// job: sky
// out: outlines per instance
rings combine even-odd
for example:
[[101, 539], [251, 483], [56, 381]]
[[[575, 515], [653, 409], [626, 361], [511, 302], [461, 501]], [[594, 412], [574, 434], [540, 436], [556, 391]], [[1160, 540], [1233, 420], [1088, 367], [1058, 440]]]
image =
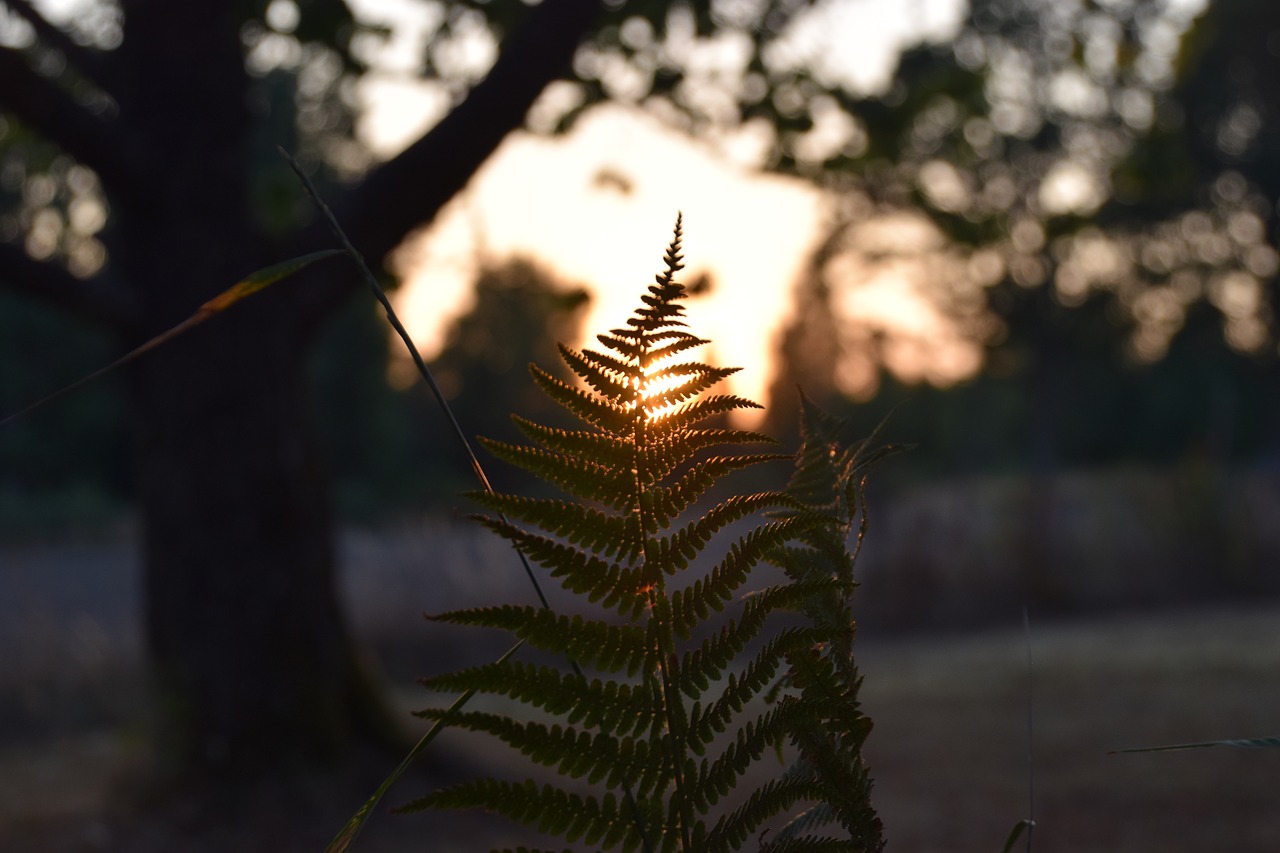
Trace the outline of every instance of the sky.
[[[473, 306], [469, 285], [481, 261], [521, 255], [536, 260], [567, 284], [585, 286], [593, 296], [583, 328], [588, 337], [621, 324], [638, 304], [638, 296], [658, 271], [677, 211], [684, 215], [686, 283], [705, 272], [713, 283], [710, 293], [689, 302], [690, 326], [714, 342], [706, 358], [720, 364], [745, 368], [731, 380], [731, 391], [764, 403], [771, 377], [772, 353], [792, 314], [793, 291], [830, 211], [830, 201], [807, 180], [764, 173], [755, 165], [750, 138], [719, 146], [683, 135], [637, 109], [606, 105], [586, 113], [564, 138], [519, 131], [508, 138], [462, 194], [443, 210], [431, 227], [407, 240], [393, 266], [404, 280], [395, 300], [406, 324], [428, 359], [439, 351], [450, 322]], [[796, 61], [813, 61], [820, 75], [858, 91], [873, 92], [888, 86], [900, 50], [924, 39], [944, 40], [957, 29], [964, 9], [960, 0], [828, 0], [799, 26], [786, 48]], [[447, 98], [417, 78], [416, 68], [433, 21], [425, 6], [412, 0], [361, 0], [351, 3], [357, 14], [371, 22], [396, 20], [399, 34], [368, 57], [376, 69], [363, 93], [366, 109], [359, 133], [380, 156], [391, 156], [432, 125], [447, 111]], [[905, 333], [886, 355], [897, 372], [913, 379], [952, 381], [976, 368], [976, 353], [907, 280], [913, 270], [898, 264], [860, 271], [868, 284], [860, 301], [841, 307], [843, 318]], [[875, 381], [865, 366], [844, 371], [850, 391]]]
[[746, 367], [733, 390], [760, 400], [768, 377], [761, 352], [790, 310], [790, 295], [824, 212], [824, 200], [814, 188], [800, 180], [752, 173], [716, 157], [711, 150], [673, 134], [652, 117], [621, 107], [606, 107], [586, 115], [566, 138], [554, 139], [523, 132], [508, 139], [462, 196], [450, 203], [431, 228], [404, 247], [395, 262], [405, 277], [397, 299], [410, 329], [426, 352], [437, 352], [450, 319], [473, 304], [468, 285], [479, 260], [514, 255], [535, 259], [567, 284], [584, 286], [593, 295], [582, 327], [591, 335], [624, 324], [661, 265], [677, 214], [683, 214], [686, 284], [703, 274], [711, 276], [711, 291], [688, 302], [689, 323], [698, 335], [712, 339], [715, 362]]

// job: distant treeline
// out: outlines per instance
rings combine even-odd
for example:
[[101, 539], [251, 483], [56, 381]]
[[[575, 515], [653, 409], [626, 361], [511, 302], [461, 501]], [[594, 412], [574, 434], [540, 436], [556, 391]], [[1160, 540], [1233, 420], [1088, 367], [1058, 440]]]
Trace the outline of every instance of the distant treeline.
[[[1024, 292], [1025, 299], [1045, 302], [1007, 315], [1010, 331], [979, 377], [951, 388], [904, 384], [886, 373], [873, 400], [855, 403], [837, 396], [823, 377], [788, 374], [775, 384], [770, 431], [792, 443], [797, 384], [851, 421], [851, 434], [865, 434], [887, 416], [886, 440], [915, 446], [886, 467], [880, 479], [888, 486], [942, 477], [1046, 473], [1121, 465], [1166, 467], [1191, 458], [1238, 467], [1280, 458], [1280, 399], [1276, 360], [1233, 353], [1223, 341], [1218, 318], [1208, 307], [1194, 310], [1164, 359], [1139, 365], [1125, 354], [1125, 327], [1111, 321], [1102, 298], [1072, 310], [1053, 305], [1043, 289]], [[435, 402], [420, 383], [397, 389], [387, 380], [391, 346], [371, 301], [355, 298], [325, 330], [311, 360], [313, 400], [341, 516], [360, 522], [425, 508], [447, 509], [465, 504], [458, 495], [473, 485], [470, 472]], [[433, 368], [467, 433], [512, 438], [508, 411], [549, 419], [524, 368], [530, 361], [552, 366], [556, 339], [574, 339], [585, 293], [553, 282], [529, 262], [517, 261], [489, 272], [479, 281], [477, 307], [455, 323]], [[0, 533], [70, 522], [93, 522], [129, 505], [132, 498], [122, 399], [128, 372], [96, 384], [0, 433]], [[47, 309], [9, 295], [0, 310], [0, 407], [7, 412], [106, 363], [115, 352], [111, 340]], [[38, 351], [53, 355], [33, 364], [29, 354]], [[493, 476], [512, 477], [498, 466]]]

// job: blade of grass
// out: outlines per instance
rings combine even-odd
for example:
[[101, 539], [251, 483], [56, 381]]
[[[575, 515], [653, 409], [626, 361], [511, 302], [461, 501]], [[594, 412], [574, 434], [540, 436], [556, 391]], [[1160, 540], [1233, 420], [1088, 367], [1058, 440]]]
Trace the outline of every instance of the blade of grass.
[[[425, 735], [420, 739], [370, 797], [341, 829], [325, 849], [325, 853], [344, 853], [351, 847], [379, 802], [395, 783], [407, 770], [425, 748], [445, 727], [450, 717], [464, 706], [478, 692], [473, 688], [459, 695], [449, 707], [444, 716], [436, 721]], [[525, 644], [521, 639], [494, 663], [503, 663]]]
[[1206, 748], [1221, 746], [1246, 749], [1280, 749], [1280, 736], [1246, 739], [1230, 739], [1135, 748], [1126, 748], [1109, 751], [1107, 754], [1135, 753], [1173, 751]]
[[1001, 853], [1011, 853], [1018, 839], [1025, 830], [1029, 834], [1035, 825], [1034, 821], [1027, 819], [1022, 819], [1013, 828], [1002, 849]]
[[106, 374], [135, 360], [141, 356], [191, 329], [253, 294], [295, 273], [316, 261], [344, 254], [341, 250], [329, 249], [294, 258], [259, 270], [198, 307], [196, 312], [175, 326], [155, 336], [109, 364], [1, 419], [0, 429], [50, 403], [70, 394]]
[[[463, 431], [445, 397], [411, 337], [399, 319], [385, 292], [361, 255], [354, 247], [329, 207], [320, 196], [313, 183], [290, 153], [282, 147], [277, 149], [299, 179], [312, 202], [324, 218], [348, 255], [360, 271], [362, 278], [382, 307], [389, 323], [405, 345], [417, 369], [445, 414], [455, 435], [467, 456], [474, 474], [486, 492], [493, 494], [494, 490], [469, 440]], [[550, 605], [526, 555], [517, 547], [516, 553], [542, 607], [550, 610]], [[652, 843], [644, 826], [632, 792], [628, 784], [625, 788], [626, 798], [635, 815], [646, 853], [652, 853]], [[584, 673], [576, 661], [569, 659], [569, 665], [580, 678]], [[361, 826], [368, 817], [368, 812], [356, 816]], [[460, 697], [458, 708], [467, 702], [471, 696]], [[506, 516], [500, 513], [499, 517], [506, 521]]]
[[[405, 345], [417, 369], [445, 414], [455, 435], [466, 454], [473, 472], [487, 493], [495, 492], [469, 440], [463, 431], [437, 382], [415, 344], [400, 320], [385, 292], [363, 258], [350, 242], [328, 205], [323, 201], [313, 183], [296, 161], [282, 146], [277, 149], [299, 178], [312, 202], [325, 219], [348, 255], [360, 271], [362, 278], [382, 307], [389, 323]], [[525, 555], [517, 551], [525, 571], [543, 607], [549, 607], [549, 603]]]

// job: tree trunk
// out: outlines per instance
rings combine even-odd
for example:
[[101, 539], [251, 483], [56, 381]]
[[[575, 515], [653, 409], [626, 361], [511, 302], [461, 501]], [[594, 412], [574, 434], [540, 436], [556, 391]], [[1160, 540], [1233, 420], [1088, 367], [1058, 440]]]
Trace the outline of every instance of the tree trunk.
[[[147, 639], [163, 704], [159, 710], [172, 766], [186, 771], [253, 772], [292, 759], [332, 756], [363, 733], [383, 738], [395, 732], [360, 665], [337, 606], [326, 483], [309, 433], [303, 361], [310, 333], [351, 290], [352, 277], [329, 276], [302, 288], [279, 284], [149, 354], [127, 370], [137, 492], [143, 521]], [[290, 248], [273, 245], [256, 229], [250, 203], [252, 124], [240, 26], [250, 15], [245, 4], [208, 0], [121, 0], [124, 42], [109, 52], [84, 51], [47, 24], [36, 29], [75, 69], [115, 98], [119, 113], [84, 106], [12, 49], [0, 47], [0, 105], [98, 173], [113, 208], [104, 233], [111, 269], [87, 282], [3, 246], [0, 268], [37, 293], [113, 325], [133, 346], [173, 326], [206, 301], [256, 269], [332, 242], [322, 222], [287, 238]], [[429, 135], [334, 200], [357, 246], [375, 267], [410, 230], [429, 220], [522, 120], [544, 85], [567, 69], [576, 46], [599, 10], [597, 0], [547, 0], [530, 8], [487, 78]], [[14, 8], [38, 23], [38, 13], [25, 3]]]
[[306, 430], [304, 394], [299, 382], [298, 343], [264, 311], [242, 311], [185, 337], [139, 368], [132, 384], [140, 500], [143, 508], [148, 642], [156, 670], [170, 749], [180, 765], [235, 769], [286, 758], [337, 754], [351, 734], [358, 687], [348, 638], [334, 596], [331, 536], [324, 480]]
[[[258, 770], [285, 759], [335, 756], [356, 732], [356, 709], [366, 706], [354, 654], [336, 602], [326, 484], [309, 432], [302, 360], [306, 342], [280, 294], [267, 292], [173, 341], [137, 364], [130, 378], [130, 398], [138, 490], [143, 524], [148, 647], [155, 667], [166, 753], [179, 768], [217, 772]], [[123, 211], [111, 258], [142, 294], [144, 339], [180, 321], [206, 300], [254, 270], [276, 260], [254, 230], [249, 203], [247, 84], [232, 3], [127, 2], [121, 111], [152, 151], [155, 172], [147, 203]]]

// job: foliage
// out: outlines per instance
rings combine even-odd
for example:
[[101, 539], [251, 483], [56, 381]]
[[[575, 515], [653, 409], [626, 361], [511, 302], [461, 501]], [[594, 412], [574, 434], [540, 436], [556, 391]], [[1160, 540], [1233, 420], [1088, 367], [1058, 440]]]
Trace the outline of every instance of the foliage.
[[[1038, 0], [975, 0], [952, 40], [909, 50], [882, 93], [841, 93], [837, 101], [859, 127], [859, 145], [825, 162], [823, 176], [848, 203], [800, 291], [801, 312], [784, 345], [780, 389], [801, 382], [825, 405], [838, 408], [841, 394], [878, 396], [871, 406], [852, 407], [855, 417], [870, 418], [908, 398], [894, 423], [927, 449], [908, 463], [929, 475], [1141, 463], [1165, 464], [1196, 455], [1238, 464], [1272, 455], [1280, 412], [1267, 390], [1276, 382], [1275, 297], [1279, 259], [1274, 201], [1280, 186], [1269, 145], [1280, 131], [1280, 105], [1266, 84], [1280, 69], [1266, 38], [1278, 22], [1276, 10], [1242, 0], [1218, 0], [1202, 8], [1150, 0], [1119, 4], [1045, 3]], [[912, 387], [876, 373], [907, 361], [895, 353], [940, 351], [891, 320], [849, 319], [855, 288], [879, 271], [903, 279], [907, 267], [917, 289], [984, 352], [980, 374], [955, 388]], [[895, 252], [862, 236], [868, 221], [900, 216], [929, 236]], [[887, 343], [860, 326], [886, 327]], [[864, 275], [847, 275], [851, 256]], [[854, 373], [869, 383], [851, 391]]]
[[[956, 269], [955, 281], [986, 295], [985, 307], [1001, 320], [983, 339], [997, 349], [1004, 348], [1004, 329], [1017, 333], [1020, 289], [1046, 289], [1059, 304], [1075, 309], [1097, 293], [1112, 298], [1113, 336], [1129, 339], [1131, 354], [1150, 362], [1163, 356], [1189, 303], [1209, 295], [1204, 288], [1171, 287], [1180, 271], [1202, 277], [1242, 266], [1250, 246], [1229, 246], [1212, 263], [1202, 263], [1169, 208], [1168, 192], [1190, 178], [1177, 152], [1167, 152], [1157, 172], [1140, 177], [1133, 161], [1159, 141], [1189, 130], [1171, 116], [1181, 109], [1171, 88], [1189, 72], [1179, 65], [1179, 40], [1198, 29], [1193, 8], [1151, 0], [1119, 4], [1051, 4], [1030, 0], [975, 0], [954, 40], [905, 53], [888, 92], [868, 97], [842, 96], [841, 106], [860, 120], [866, 140], [855, 152], [831, 159], [826, 166], [883, 209], [921, 212], [974, 263]], [[1037, 367], [1053, 359], [1054, 352], [1032, 352]], [[1168, 228], [1151, 230], [1149, 219], [1169, 217]], [[955, 300], [953, 283], [938, 298]], [[1256, 350], [1233, 340], [1240, 350]]]
[[[1192, 308], [1185, 327], [1163, 359], [1153, 364], [1135, 364], [1123, 354], [1121, 345], [1097, 301], [1072, 309], [1056, 304], [1050, 292], [1043, 289], [1018, 293], [1032, 310], [1045, 312], [1039, 319], [1028, 317], [1017, 339], [991, 357], [987, 368], [977, 377], [948, 388], [912, 385], [885, 374], [874, 399], [856, 403], [828, 399], [812, 388], [814, 398], [832, 411], [851, 419], [854, 432], [871, 428], [892, 410], [896, 438], [917, 447], [879, 483], [961, 476], [1020, 473], [1045, 462], [1062, 471], [1133, 465], [1163, 468], [1196, 459], [1231, 465], [1267, 457], [1276, 436], [1268, 426], [1280, 420], [1280, 400], [1269, 390], [1275, 387], [1274, 369], [1266, 363], [1231, 350], [1222, 339], [1219, 319], [1207, 305]], [[1039, 378], [1028, 370], [1028, 338], [1038, 327], [1043, 340], [1056, 340], [1060, 359]], [[770, 430], [783, 437], [788, 426], [775, 418]], [[793, 384], [809, 375], [800, 371], [788, 377]]]
[[[499, 433], [508, 412], [518, 411], [528, 417], [553, 426], [566, 426], [573, 420], [531, 385], [521, 367], [530, 363], [547, 363], [558, 356], [555, 340], [578, 339], [583, 310], [589, 299], [586, 290], [557, 281], [549, 271], [531, 261], [519, 259], [482, 269], [474, 285], [474, 307], [450, 324], [441, 353], [431, 364], [459, 424], [489, 424], [495, 438], [515, 440], [521, 435], [514, 425]], [[413, 471], [428, 467], [434, 471], [431, 498], [452, 502], [470, 482], [464, 459], [442, 460], [438, 449], [447, 440], [447, 425], [423, 395], [413, 395], [412, 422], [426, 424], [408, 449]], [[521, 492], [537, 485], [534, 477], [507, 480], [507, 489]]]
[[[598, 337], [605, 351], [560, 347], [561, 357], [586, 388], [531, 367], [534, 380], [546, 395], [586, 424], [584, 429], [565, 430], [516, 419], [531, 444], [485, 441], [492, 454], [560, 488], [568, 498], [532, 498], [489, 492], [472, 495], [490, 513], [477, 518], [550, 573], [591, 615], [572, 615], [534, 606], [494, 605], [438, 615], [439, 622], [507, 631], [536, 650], [570, 658], [570, 667], [510, 659], [424, 679], [432, 691], [471, 691], [505, 698], [529, 713], [523, 719], [497, 712], [431, 708], [420, 715], [437, 723], [490, 734], [561, 776], [555, 784], [480, 778], [437, 790], [411, 803], [406, 809], [481, 807], [553, 834], [602, 849], [732, 851], [798, 805], [810, 806], [764, 845], [775, 850], [879, 850], [883, 843], [860, 750], [871, 725], [857, 703], [860, 678], [852, 655], [855, 626], [849, 610], [854, 556], [845, 544], [859, 513], [862, 475], [880, 455], [867, 442], [844, 448], [837, 440], [838, 423], [805, 404], [805, 440], [786, 490], [733, 495], [697, 515], [695, 505], [724, 475], [784, 456], [741, 452], [739, 445], [769, 442], [762, 434], [707, 424], [708, 420], [755, 404], [738, 397], [704, 393], [735, 371], [679, 358], [706, 342], [685, 330], [678, 219], [665, 267], [625, 326]], [[799, 758], [790, 769], [750, 791], [739, 791], [749, 770], [789, 742]], [[771, 565], [772, 584], [744, 595], [755, 567]], [[738, 522], [756, 521], [739, 535]]]

